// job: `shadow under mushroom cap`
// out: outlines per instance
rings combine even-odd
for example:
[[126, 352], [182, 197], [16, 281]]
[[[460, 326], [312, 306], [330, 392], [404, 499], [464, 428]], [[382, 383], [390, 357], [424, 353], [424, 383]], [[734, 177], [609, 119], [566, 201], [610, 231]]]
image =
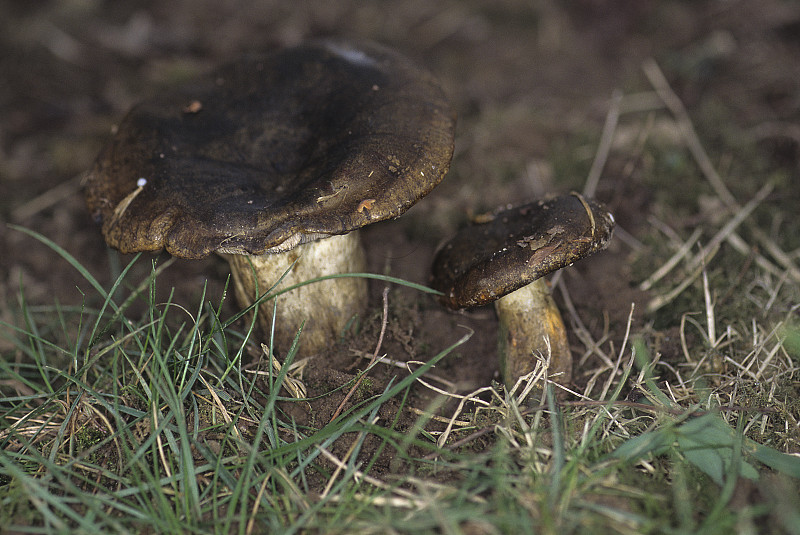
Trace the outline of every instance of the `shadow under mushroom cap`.
[[441, 182], [452, 158], [455, 116], [436, 78], [396, 53], [376, 45], [326, 41], [283, 50], [267, 56], [247, 58], [223, 68], [208, 77], [137, 105], [129, 112], [87, 176], [85, 192], [89, 209], [102, 225], [107, 243], [125, 253], [165, 249], [176, 257], [199, 258], [216, 251], [247, 254], [277, 252], [320, 237], [346, 233], [367, 224], [400, 215]]
[[605, 248], [613, 233], [614, 217], [598, 202], [574, 194], [528, 204], [498, 212], [486, 223], [472, 225], [463, 229], [438, 251], [432, 267], [432, 287], [443, 292], [442, 301], [446, 306], [455, 309], [476, 307], [490, 303], [548, 274]]

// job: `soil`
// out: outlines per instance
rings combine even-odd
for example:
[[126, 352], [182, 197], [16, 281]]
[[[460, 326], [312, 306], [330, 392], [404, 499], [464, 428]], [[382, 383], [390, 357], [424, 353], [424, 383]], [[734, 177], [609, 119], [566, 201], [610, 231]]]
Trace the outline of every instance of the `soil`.
[[[362, 232], [371, 271], [425, 284], [436, 246], [477, 213], [583, 187], [615, 89], [630, 94], [651, 89], [640, 67], [646, 58], [655, 58], [690, 113], [716, 113], [735, 133], [763, 131], [757, 155], [773, 168], [781, 168], [797, 183], [800, 137], [789, 128], [770, 135], [767, 126], [797, 124], [800, 114], [800, 5], [791, 2], [610, 0], [555, 2], [454, 0], [394, 2], [333, 1], [291, 2], [250, 1], [231, 3], [189, 0], [171, 2], [27, 1], [0, 0], [0, 271], [0, 320], [15, 324], [21, 287], [28, 304], [98, 304], [89, 284], [55, 252], [6, 222], [39, 232], [70, 253], [106, 288], [129, 259], [108, 251], [82, 200], [80, 181], [114, 125], [134, 102], [245, 53], [295, 44], [307, 38], [332, 35], [372, 39], [401, 50], [440, 77], [459, 114], [456, 151], [449, 175], [433, 193], [398, 220], [373, 225]], [[633, 303], [633, 328], [642, 329], [652, 321], [644, 309], [649, 296], [636, 288], [641, 279], [631, 269], [653, 216], [680, 230], [688, 226], [680, 215], [671, 215], [638, 153], [631, 147], [612, 151], [595, 194], [615, 213], [619, 232], [607, 250], [562, 272], [555, 296], [563, 308], [576, 358], [586, 350], [576, 331], [579, 319], [593, 337], [620, 347]], [[404, 287], [390, 286], [386, 334], [379, 352], [395, 360], [427, 360], [471, 330], [472, 336], [435, 370], [464, 394], [498, 379], [496, 349], [497, 322], [491, 307], [463, 313], [445, 312], [431, 296]], [[374, 352], [381, 326], [384, 282], [371, 281], [370, 311], [353, 332], [306, 368], [304, 378], [315, 396], [348, 383]], [[225, 261], [213, 257], [197, 261], [178, 261], [159, 278], [159, 293], [189, 307], [195, 307], [205, 283], [210, 301], [219, 300], [227, 272]], [[343, 400], [345, 388], [315, 401], [304, 424], [326, 423]], [[717, 162], [731, 151], [723, 132], [708, 123], [699, 132]], [[378, 394], [402, 369], [379, 365], [360, 395]], [[708, 189], [699, 172], [674, 185], [693, 197]], [[572, 388], [582, 392], [594, 367], [591, 355], [576, 371]], [[728, 186], [745, 201], [759, 185], [742, 178]], [[435, 396], [420, 386], [408, 404], [423, 409]], [[130, 281], [143, 280], [152, 266], [146, 257], [131, 270]], [[770, 199], [783, 207], [798, 196], [796, 191], [780, 191]], [[2, 358], [14, 358], [14, 348], [0, 339]], [[381, 469], [396, 469], [387, 450]], [[410, 414], [397, 426], [409, 428], [418, 416]], [[393, 405], [386, 405], [381, 419], [391, 422]], [[224, 312], [232, 316], [237, 306], [227, 299]], [[574, 306], [574, 314], [566, 312], [565, 295]]]

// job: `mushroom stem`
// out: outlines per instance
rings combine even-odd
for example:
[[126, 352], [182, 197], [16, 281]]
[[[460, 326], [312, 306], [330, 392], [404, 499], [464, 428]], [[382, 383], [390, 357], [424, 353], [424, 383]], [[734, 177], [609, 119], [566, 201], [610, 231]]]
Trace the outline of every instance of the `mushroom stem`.
[[539, 355], [549, 360], [548, 375], [561, 384], [566, 384], [570, 381], [572, 373], [572, 358], [562, 317], [551, 295], [547, 283], [541, 278], [496, 300], [495, 305], [500, 325], [499, 344], [500, 370], [507, 386], [512, 387], [520, 377], [534, 370]]
[[[344, 235], [337, 235], [309, 242], [282, 253], [257, 255], [221, 254], [230, 264], [237, 298], [242, 306], [248, 306], [267, 291], [274, 293], [284, 288], [322, 276], [334, 274], [364, 272], [366, 261], [357, 230]], [[334, 344], [352, 317], [363, 312], [367, 299], [367, 280], [362, 278], [347, 277], [327, 280], [304, 285], [278, 297], [275, 321], [274, 344], [277, 349], [287, 352], [301, 325], [303, 330], [299, 340], [298, 356], [302, 357], [319, 353]], [[262, 302], [258, 316], [259, 325], [265, 333], [270, 333], [272, 328], [273, 299]], [[285, 273], [286, 275], [277, 287], [270, 290]]]

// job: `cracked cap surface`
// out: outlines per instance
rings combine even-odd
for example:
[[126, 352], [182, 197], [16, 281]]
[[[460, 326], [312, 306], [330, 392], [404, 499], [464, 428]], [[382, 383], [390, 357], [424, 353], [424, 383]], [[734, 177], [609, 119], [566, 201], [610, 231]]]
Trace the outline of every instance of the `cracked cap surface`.
[[546, 275], [605, 248], [612, 235], [615, 222], [612, 216], [601, 203], [573, 194], [511, 208], [495, 213], [488, 222], [470, 225], [459, 232], [437, 252], [432, 265], [432, 287], [443, 292], [442, 303], [453, 309], [469, 308], [488, 304]]
[[453, 150], [455, 116], [437, 79], [402, 56], [379, 45], [324, 41], [281, 50], [268, 56], [242, 59], [204, 78], [137, 105], [125, 117], [85, 178], [85, 193], [89, 210], [101, 225], [107, 244], [125, 253], [165, 249], [174, 256], [198, 259], [215, 251], [246, 254], [278, 252], [324, 236], [346, 233], [372, 222], [399, 216], [437, 185], [448, 170]]

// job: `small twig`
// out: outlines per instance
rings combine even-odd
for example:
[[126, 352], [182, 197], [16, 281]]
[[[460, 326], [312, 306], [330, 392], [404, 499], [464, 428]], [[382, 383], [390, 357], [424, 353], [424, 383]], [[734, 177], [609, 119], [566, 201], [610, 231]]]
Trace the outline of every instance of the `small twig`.
[[383, 315], [380, 333], [378, 341], [372, 357], [366, 369], [358, 378], [348, 392], [345, 397], [337, 408], [330, 420], [332, 422], [340, 415], [349, 399], [355, 392], [365, 377], [367, 373], [377, 361], [379, 352], [382, 345], [388, 321], [388, 297], [389, 287], [385, 286], [383, 292]]

